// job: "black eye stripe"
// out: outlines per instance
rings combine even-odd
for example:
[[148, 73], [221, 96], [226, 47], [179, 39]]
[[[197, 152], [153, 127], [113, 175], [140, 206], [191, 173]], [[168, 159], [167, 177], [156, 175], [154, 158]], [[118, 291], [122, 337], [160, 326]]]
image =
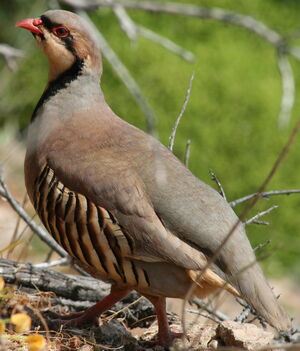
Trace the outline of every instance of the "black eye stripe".
[[40, 17], [43, 22], [43, 26], [50, 31], [52, 30], [50, 29], [57, 27], [62, 26], [61, 24], [57, 23], [55, 23], [51, 22], [49, 18], [44, 15], [43, 15]]
[[[63, 27], [63, 24], [59, 23], [52, 22], [47, 16], [43, 15], [40, 17], [43, 22], [43, 26], [50, 32], [52, 32], [52, 28], [53, 29], [57, 27]], [[64, 44], [69, 51], [76, 57], [77, 57], [77, 55], [73, 45], [73, 38], [71, 34], [67, 37], [63, 37], [59, 38]]]

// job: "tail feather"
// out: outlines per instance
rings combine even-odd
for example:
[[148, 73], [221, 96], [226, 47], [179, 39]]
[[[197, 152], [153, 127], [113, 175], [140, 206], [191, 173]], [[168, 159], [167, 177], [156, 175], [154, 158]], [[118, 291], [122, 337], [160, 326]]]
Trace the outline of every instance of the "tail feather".
[[224, 289], [235, 296], [243, 298], [256, 310], [258, 314], [265, 318], [269, 324], [278, 330], [288, 330], [291, 326], [291, 321], [286, 312], [277, 300], [273, 292], [265, 278], [261, 269], [257, 263], [241, 273], [238, 273], [234, 280], [230, 284], [220, 277], [210, 269], [208, 269], [199, 282], [199, 271], [189, 270], [187, 272], [191, 280], [197, 284], [194, 294], [198, 297], [202, 298], [210, 294], [218, 289]]
[[196, 283], [195, 295], [201, 298], [206, 296], [218, 289], [224, 289], [230, 293], [238, 297], [241, 297], [238, 291], [230, 284], [216, 274], [212, 270], [208, 269], [203, 275], [200, 281], [200, 272], [192, 270], [188, 270], [188, 274], [191, 280]]
[[280, 305], [271, 288], [265, 278], [261, 269], [257, 263], [239, 275], [235, 285], [244, 299], [263, 317], [264, 317], [269, 324], [278, 330], [288, 330], [291, 326], [291, 321], [284, 308]]

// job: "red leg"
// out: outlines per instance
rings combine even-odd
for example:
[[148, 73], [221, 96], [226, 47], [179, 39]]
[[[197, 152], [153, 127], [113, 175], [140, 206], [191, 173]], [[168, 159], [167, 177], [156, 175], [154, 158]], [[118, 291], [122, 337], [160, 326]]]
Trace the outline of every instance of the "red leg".
[[182, 336], [182, 334], [173, 332], [170, 329], [167, 317], [166, 308], [166, 298], [162, 297], [146, 296], [154, 306], [157, 315], [158, 327], [158, 343], [162, 346], [167, 347], [167, 348], [171, 346], [174, 339]]
[[97, 318], [103, 313], [109, 309], [117, 302], [125, 297], [130, 293], [131, 289], [125, 289], [121, 290], [117, 289], [112, 289], [110, 294], [97, 303], [86, 310], [81, 312], [73, 313], [69, 315], [63, 316], [59, 316], [59, 319], [55, 320], [58, 324], [63, 325], [70, 325], [75, 326], [87, 321], [93, 321], [91, 322], [97, 321]]

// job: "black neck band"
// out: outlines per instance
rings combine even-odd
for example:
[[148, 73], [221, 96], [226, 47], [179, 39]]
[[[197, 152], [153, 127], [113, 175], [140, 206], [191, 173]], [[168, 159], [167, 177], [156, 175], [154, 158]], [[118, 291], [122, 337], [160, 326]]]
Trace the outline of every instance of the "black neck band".
[[84, 62], [78, 58], [76, 58], [76, 59], [72, 66], [68, 69], [62, 73], [54, 80], [49, 82], [49, 83], [38, 102], [33, 112], [31, 121], [33, 121], [36, 117], [38, 111], [41, 106], [48, 100], [52, 97], [56, 95], [59, 91], [66, 88], [68, 84], [76, 79], [81, 75]]

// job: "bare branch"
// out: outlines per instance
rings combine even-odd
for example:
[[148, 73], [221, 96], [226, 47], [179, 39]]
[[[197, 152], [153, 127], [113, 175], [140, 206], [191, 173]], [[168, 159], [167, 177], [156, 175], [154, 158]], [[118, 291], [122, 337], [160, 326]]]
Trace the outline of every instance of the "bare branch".
[[267, 26], [263, 23], [250, 16], [244, 15], [216, 7], [208, 8], [190, 4], [185, 4], [170, 2], [147, 1], [137, 0], [88, 0], [59, 0], [61, 3], [66, 4], [76, 9], [91, 9], [101, 7], [113, 7], [120, 3], [125, 8], [146, 11], [152, 13], [164, 13], [172, 15], [177, 15], [193, 17], [204, 19], [211, 19], [233, 24], [244, 28], [258, 35], [268, 41], [272, 45], [277, 48], [282, 48], [285, 52], [290, 54], [300, 61], [300, 48], [296, 47], [292, 47], [288, 45], [285, 38], [277, 32]]
[[26, 287], [34, 288], [34, 289], [38, 288], [42, 291], [53, 291], [56, 295], [74, 300], [83, 301], [92, 301], [96, 302], [108, 294], [110, 289], [110, 285], [90, 277], [86, 277], [71, 275], [65, 275], [54, 270], [37, 268], [33, 265], [29, 263], [20, 263], [2, 259], [0, 259], [0, 274], [6, 282], [12, 284], [16, 283]]
[[20, 50], [13, 47], [9, 45], [4, 43], [0, 43], [0, 55], [4, 57], [5, 60], [7, 65], [12, 71], [16, 71], [17, 67], [17, 59], [18, 59], [24, 56], [23, 52]]
[[268, 221], [266, 221], [254, 220], [253, 223], [259, 225], [265, 225], [266, 226], [270, 224]]
[[72, 260], [71, 257], [64, 257], [64, 258], [56, 260], [49, 262], [44, 262], [31, 265], [36, 268], [50, 268], [50, 267], [66, 265], [70, 264]]
[[120, 25], [122, 29], [126, 34], [130, 40], [136, 40], [138, 35], [142, 36], [150, 40], [181, 57], [186, 60], [191, 62], [195, 60], [194, 54], [178, 45], [169, 39], [164, 37], [141, 25], [135, 23], [128, 14], [124, 8], [121, 4], [116, 4], [116, 6], [112, 8], [114, 12], [119, 21]]
[[251, 308], [248, 304], [248, 306], [244, 307], [243, 311], [240, 314], [240, 315], [235, 318], [234, 321], [242, 323], [244, 323], [248, 317], [251, 313]]
[[137, 28], [138, 34], [160, 45], [166, 49], [170, 51], [179, 56], [187, 61], [192, 62], [195, 60], [195, 55], [191, 52], [183, 48], [172, 41], [171, 40], [156, 33], [151, 30], [140, 25], [137, 25]]
[[294, 105], [295, 97], [295, 81], [293, 72], [292, 67], [287, 57], [287, 55], [278, 51], [278, 66], [281, 76], [282, 92], [280, 112], [278, 119], [279, 126], [284, 127], [288, 125], [290, 118], [292, 109]]
[[185, 311], [192, 313], [197, 314], [201, 316], [211, 320], [218, 324], [222, 323], [221, 322], [219, 319], [208, 313], [205, 313], [198, 310], [188, 309]]
[[209, 172], [211, 176], [211, 179], [216, 182], [217, 186], [218, 186], [220, 195], [227, 201], [226, 196], [224, 190], [220, 181], [214, 172], [210, 169]]
[[223, 313], [210, 306], [205, 302], [202, 300], [198, 298], [193, 298], [192, 302], [196, 304], [198, 308], [200, 308], [204, 310], [215, 317], [217, 319], [220, 321], [224, 321], [229, 319], [229, 317]]
[[13, 209], [23, 220], [30, 228], [33, 232], [37, 234], [42, 241], [44, 242], [62, 257], [67, 257], [68, 255], [64, 249], [59, 245], [57, 243], [48, 233], [44, 228], [38, 225], [27, 213], [19, 203], [13, 197], [9, 191], [3, 179], [2, 173], [0, 170], [0, 196], [7, 200], [7, 201]]
[[257, 219], [269, 213], [273, 210], [279, 207], [280, 206], [275, 205], [266, 210], [258, 213], [256, 215], [249, 219], [244, 222], [245, 225], [249, 225], [256, 222]]
[[137, 39], [137, 26], [130, 17], [124, 8], [121, 4], [116, 4], [113, 8], [113, 10], [115, 14], [119, 21], [121, 29], [125, 32], [129, 39], [133, 41]]
[[132, 95], [144, 113], [146, 118], [147, 130], [150, 134], [154, 135], [156, 134], [155, 123], [155, 118], [154, 114], [152, 110], [148, 104], [145, 98], [142, 94], [139, 87], [135, 81], [132, 77], [127, 69], [110, 46], [102, 34], [95, 26], [87, 14], [83, 11], [77, 11], [79, 15], [85, 18], [95, 29], [98, 41], [101, 48], [102, 53], [111, 65], [113, 69], [125, 85]]
[[256, 246], [253, 250], [254, 252], [259, 250], [263, 248], [271, 243], [271, 240], [268, 240], [264, 243], [262, 243]]
[[250, 314], [254, 315], [254, 317], [249, 323], [254, 321], [254, 320], [258, 319], [263, 328], [265, 328], [267, 327], [266, 322], [263, 317], [262, 317], [246, 302], [239, 298], [236, 298], [236, 300], [244, 309], [239, 316], [235, 318], [236, 323], [237, 322], [241, 322], [241, 323], [245, 322], [248, 317]]
[[169, 144], [168, 149], [169, 147], [170, 151], [173, 151], [174, 143], [177, 130], [178, 126], [187, 106], [190, 96], [191, 92], [192, 84], [194, 77], [194, 71], [191, 76], [189, 81], [189, 85], [187, 90], [185, 99], [181, 110], [179, 115], [176, 120], [173, 127], [172, 132], [169, 139]]
[[271, 196], [278, 195], [283, 195], [300, 194], [300, 189], [291, 189], [289, 190], [275, 190], [266, 192], [256, 193], [251, 194], [230, 202], [229, 203], [231, 207], [235, 207], [237, 205], [241, 203], [249, 200], [255, 197], [255, 196], [259, 196], [262, 198], [268, 199], [270, 195]]

